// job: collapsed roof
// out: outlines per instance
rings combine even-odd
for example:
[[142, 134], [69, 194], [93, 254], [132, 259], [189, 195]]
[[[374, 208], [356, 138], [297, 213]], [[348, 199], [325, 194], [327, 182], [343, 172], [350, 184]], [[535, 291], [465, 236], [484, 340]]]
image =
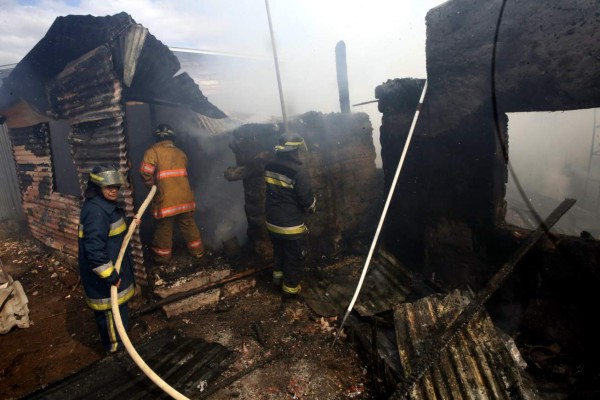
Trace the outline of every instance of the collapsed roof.
[[0, 109], [8, 109], [23, 99], [40, 113], [45, 115], [49, 109], [49, 100], [46, 92], [47, 84], [71, 62], [103, 44], [110, 48], [114, 67], [123, 83], [123, 99], [162, 104], [187, 108], [211, 118], [222, 118], [226, 116], [222, 111], [208, 101], [192, 78], [186, 73], [177, 74], [180, 70], [180, 63], [168, 47], [149, 33], [147, 29], [135, 22], [130, 15], [123, 12], [112, 16], [98, 17], [91, 16], [73, 15], [57, 18], [44, 37], [23, 59], [3, 82], [0, 88]]

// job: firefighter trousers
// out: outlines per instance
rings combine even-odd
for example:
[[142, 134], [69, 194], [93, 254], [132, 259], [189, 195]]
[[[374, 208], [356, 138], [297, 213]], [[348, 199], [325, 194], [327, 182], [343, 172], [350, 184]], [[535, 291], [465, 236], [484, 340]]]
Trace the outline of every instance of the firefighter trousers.
[[[94, 311], [95, 318], [100, 336], [101, 342], [107, 353], [113, 353], [121, 349], [123, 345], [117, 330], [112, 310], [106, 310], [104, 311]], [[127, 301], [119, 306], [119, 311], [123, 325], [126, 331], [128, 328], [128, 308]]]
[[299, 293], [301, 289], [300, 284], [303, 276], [305, 263], [306, 253], [304, 249], [304, 240], [301, 238], [292, 240], [288, 239], [284, 239], [271, 235], [271, 239], [273, 246], [274, 270], [274, 276], [279, 275], [280, 271], [283, 276], [283, 280], [282, 289], [285, 293], [294, 295]]
[[170, 260], [172, 255], [173, 233], [173, 228], [176, 223], [180, 232], [184, 239], [188, 250], [191, 255], [197, 257], [201, 257], [204, 253], [204, 248], [199, 231], [195, 222], [193, 212], [189, 212], [154, 220], [155, 231], [152, 246], [155, 261], [160, 262], [165, 262]]

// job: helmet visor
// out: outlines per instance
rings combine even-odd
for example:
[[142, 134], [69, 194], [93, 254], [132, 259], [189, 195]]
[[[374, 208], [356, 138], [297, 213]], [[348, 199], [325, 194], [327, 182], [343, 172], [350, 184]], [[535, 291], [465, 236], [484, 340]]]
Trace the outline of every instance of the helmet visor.
[[90, 181], [101, 187], [110, 186], [119, 186], [124, 184], [125, 180], [122, 173], [117, 170], [106, 171], [100, 172], [96, 174], [90, 172]]

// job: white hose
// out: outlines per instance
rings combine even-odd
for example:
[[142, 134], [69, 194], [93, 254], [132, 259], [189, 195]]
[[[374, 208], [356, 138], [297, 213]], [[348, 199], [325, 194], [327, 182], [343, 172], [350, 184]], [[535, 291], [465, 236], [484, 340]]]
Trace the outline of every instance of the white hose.
[[[120, 314], [118, 300], [118, 290], [117, 286], [111, 285], [111, 305], [115, 323], [122, 342], [130, 356], [146, 376], [152, 380], [157, 386], [174, 399], [183, 400], [189, 400], [188, 398], [169, 385], [152, 370], [139, 355], [133, 346], [125, 330]], [[156, 186], [152, 186], [150, 192], [138, 211], [129, 227], [128, 231], [123, 241], [115, 266], [118, 273], [128, 244], [137, 226], [137, 220], [139, 220], [150, 202], [154, 196], [157, 190]]]
[[357, 299], [361, 289], [373, 254], [391, 201], [404, 161], [420, 111], [427, 88], [427, 80], [425, 83], [409, 132], [394, 177], [393, 181], [389, 190], [386, 202], [384, 207], [366, 260], [359, 281], [352, 299], [347, 309], [334, 340], [332, 346], [335, 344], [341, 333], [345, 322]]

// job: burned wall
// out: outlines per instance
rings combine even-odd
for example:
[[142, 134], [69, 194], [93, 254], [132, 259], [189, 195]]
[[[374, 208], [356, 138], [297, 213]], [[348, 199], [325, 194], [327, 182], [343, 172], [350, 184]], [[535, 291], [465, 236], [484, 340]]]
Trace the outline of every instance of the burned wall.
[[429, 124], [428, 133], [433, 136], [455, 131], [464, 119], [482, 109], [488, 118], [493, 119], [492, 98], [496, 99], [499, 113], [534, 111], [554, 111], [598, 107], [600, 100], [600, 72], [600, 18], [597, 1], [573, 0], [566, 3], [560, 0], [506, 2], [502, 9], [503, 1], [451, 0], [431, 10], [426, 16], [427, 32], [426, 53], [429, 84], [428, 101], [436, 112]]
[[19, 185], [21, 192], [22, 205], [32, 236], [48, 246], [73, 256], [77, 256], [78, 244], [79, 199], [75, 197], [58, 193], [53, 190], [53, 180], [51, 151], [49, 141], [49, 128], [47, 122], [29, 127], [15, 128], [9, 130]]
[[[372, 140], [372, 127], [367, 115], [363, 113], [351, 114], [324, 114], [310, 111], [288, 122], [289, 131], [296, 132], [303, 136], [307, 145], [307, 152], [301, 152], [301, 157], [308, 167], [317, 200], [317, 214], [306, 216], [305, 220], [310, 232], [308, 239], [310, 258], [330, 257], [344, 250], [355, 250], [362, 245], [369, 244], [376, 227], [377, 216], [381, 208], [382, 178], [375, 167], [375, 150]], [[264, 209], [265, 184], [263, 174], [264, 166], [274, 155], [273, 149], [283, 131], [280, 125], [250, 124], [234, 130], [231, 147], [236, 157], [237, 167], [229, 169], [226, 173], [229, 180], [244, 180], [245, 209], [248, 222], [248, 246], [258, 254], [267, 258], [273, 253], [265, 226]]]
[[[426, 47], [428, 87], [423, 107], [406, 160], [390, 213], [394, 216], [393, 226], [386, 231], [385, 241], [401, 259], [409, 261], [413, 268], [453, 286], [465, 283], [478, 284], [485, 259], [494, 245], [494, 230], [504, 224], [508, 149], [507, 112], [568, 110], [598, 106], [600, 102], [600, 47], [598, 43], [600, 20], [596, 3], [582, 0], [570, 2], [567, 7], [562, 1], [541, 2], [531, 1], [518, 2], [451, 0], [433, 9], [427, 14], [427, 40]], [[408, 79], [385, 82], [377, 91], [381, 110], [384, 114], [381, 135], [382, 147], [391, 146], [392, 150], [382, 152], [386, 181], [395, 168], [421, 92], [413, 87], [415, 83]], [[405, 108], [396, 106], [407, 99], [413, 99]], [[449, 259], [454, 259], [452, 266], [447, 265]]]

